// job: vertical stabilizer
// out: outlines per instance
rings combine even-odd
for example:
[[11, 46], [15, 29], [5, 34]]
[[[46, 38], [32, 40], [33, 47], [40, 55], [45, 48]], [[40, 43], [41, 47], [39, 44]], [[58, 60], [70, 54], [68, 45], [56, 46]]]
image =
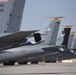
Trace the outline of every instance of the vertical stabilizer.
[[68, 44], [67, 48], [70, 49], [72, 48], [73, 37], [74, 37], [75, 32], [70, 32], [70, 34]]
[[64, 34], [63, 41], [61, 45], [65, 45], [65, 48], [67, 48], [69, 37], [72, 26], [64, 26]]
[[57, 17], [55, 18], [51, 18], [51, 21], [46, 29], [44, 33], [45, 34], [44, 38], [45, 40], [44, 44], [46, 45], [50, 44], [48, 45], [55, 45], [56, 43], [57, 36], [59, 28], [60, 23], [62, 19], [62, 17]]
[[12, 5], [13, 4], [15, 0], [9, 0], [5, 2], [3, 1], [5, 0], [2, 0], [0, 3], [0, 33], [4, 33], [4, 32], [6, 29], [6, 24], [9, 18], [9, 14], [11, 13]]
[[74, 36], [74, 40], [73, 49], [76, 49], [76, 36]]
[[25, 2], [27, 0], [14, 0], [14, 3], [12, 5], [11, 11], [12, 10], [9, 16], [9, 19], [6, 25], [5, 33], [6, 32], [7, 33], [11, 33], [19, 31], [20, 29], [22, 18], [24, 8]]

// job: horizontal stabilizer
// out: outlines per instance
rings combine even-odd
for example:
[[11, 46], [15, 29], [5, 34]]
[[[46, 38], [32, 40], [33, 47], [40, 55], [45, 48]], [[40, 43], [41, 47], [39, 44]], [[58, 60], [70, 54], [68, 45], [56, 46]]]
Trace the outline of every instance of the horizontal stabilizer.
[[49, 51], [48, 50], [53, 52], [58, 51], [59, 51], [59, 48], [64, 48], [64, 45], [48, 45], [50, 46], [45, 46], [47, 47], [41, 48], [45, 51]]

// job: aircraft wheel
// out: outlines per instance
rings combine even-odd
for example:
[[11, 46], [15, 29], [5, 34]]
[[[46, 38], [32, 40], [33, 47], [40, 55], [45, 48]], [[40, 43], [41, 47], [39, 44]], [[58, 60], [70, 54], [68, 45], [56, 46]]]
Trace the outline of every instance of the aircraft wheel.
[[53, 60], [52, 63], [56, 63], [56, 60]]
[[38, 61], [32, 61], [31, 64], [38, 64]]
[[15, 63], [11, 61], [9, 62], [4, 62], [3, 64], [4, 66], [15, 65]]
[[52, 61], [46, 61], [46, 63], [50, 63]]
[[7, 62], [4, 62], [3, 64], [4, 66], [8, 65]]
[[24, 62], [18, 62], [18, 65], [23, 65], [27, 64], [27, 61], [22, 61]]

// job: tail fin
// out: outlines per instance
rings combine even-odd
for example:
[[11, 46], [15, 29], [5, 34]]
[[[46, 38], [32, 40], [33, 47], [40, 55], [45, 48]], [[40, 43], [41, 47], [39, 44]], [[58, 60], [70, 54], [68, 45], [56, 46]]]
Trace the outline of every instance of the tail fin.
[[76, 36], [74, 36], [74, 40], [73, 49], [76, 49]]
[[70, 32], [70, 34], [68, 44], [67, 48], [70, 49], [72, 48], [73, 37], [74, 37], [75, 32]]
[[0, 0], [0, 33], [4, 33], [5, 29], [6, 31], [6, 26], [8, 25], [6, 25], [8, 18], [9, 14], [11, 11], [12, 4], [14, 3], [14, 0], [7, 0], [9, 1], [4, 0]]
[[62, 19], [62, 17], [57, 17], [55, 18], [51, 18], [51, 21], [46, 29], [44, 33], [45, 34], [44, 37], [45, 41], [44, 44], [46, 45], [50, 44], [48, 45], [55, 45], [56, 44], [56, 40], [59, 28], [60, 23]]
[[[7, 33], [11, 33], [16, 32], [20, 30], [21, 22], [23, 13], [25, 2], [25, 0], [14, 0], [14, 4], [12, 4], [12, 8], [11, 9], [12, 11], [9, 16], [9, 20], [7, 24], [6, 23], [6, 28], [4, 32]], [[9, 0], [9, 1], [10, 1], [11, 0]]]
[[60, 45], [65, 45], [65, 48], [67, 48], [68, 42], [69, 37], [72, 26], [64, 26], [64, 35], [65, 33], [63, 41], [64, 42]]
[[67, 48], [69, 36], [70, 35], [70, 31], [72, 27], [73, 26], [64, 26], [64, 31], [62, 31], [62, 34], [60, 34], [57, 40], [57, 44], [61, 45], [65, 45], [65, 48]]

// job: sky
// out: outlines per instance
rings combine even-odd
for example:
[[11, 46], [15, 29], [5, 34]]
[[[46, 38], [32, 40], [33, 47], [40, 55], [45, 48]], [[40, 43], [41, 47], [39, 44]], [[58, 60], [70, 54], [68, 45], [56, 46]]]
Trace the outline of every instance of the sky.
[[66, 17], [62, 19], [60, 26], [60, 31], [63, 27], [63, 25], [74, 25], [72, 29], [72, 31], [76, 31], [76, 14], [75, 16], [76, 12], [76, 0], [26, 0], [25, 5], [23, 16], [21, 27], [21, 30], [40, 30], [41, 33], [43, 33], [45, 29], [51, 20], [49, 19], [51, 18], [44, 18], [47, 17], [63, 17], [61, 16]]

